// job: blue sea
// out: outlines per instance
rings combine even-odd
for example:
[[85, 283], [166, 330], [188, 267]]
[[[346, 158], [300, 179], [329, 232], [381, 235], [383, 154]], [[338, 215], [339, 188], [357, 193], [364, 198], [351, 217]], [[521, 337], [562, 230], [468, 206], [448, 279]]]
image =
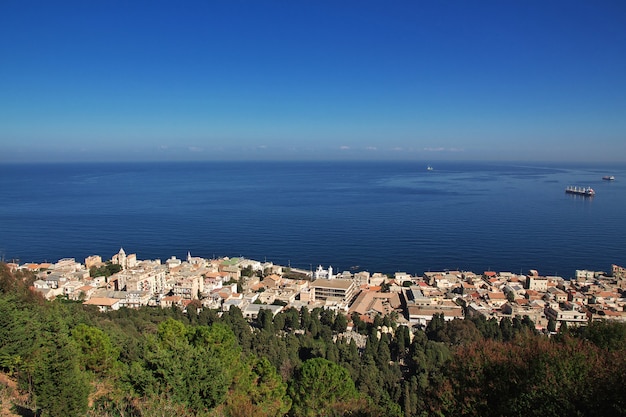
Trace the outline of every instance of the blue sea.
[[[546, 275], [573, 276], [575, 269], [610, 270], [611, 264], [626, 264], [626, 165], [596, 165], [466, 162], [437, 162], [429, 172], [423, 162], [182, 162], [172, 163], [18, 164], [0, 164], [0, 258], [25, 262], [55, 261], [70, 256], [80, 261], [95, 253], [107, 260], [122, 247], [142, 259], [166, 259], [172, 256], [185, 257], [188, 251], [200, 257], [241, 256], [306, 269], [332, 266], [335, 271], [360, 270], [390, 273], [401, 271], [413, 274], [445, 269], [481, 271], [487, 270], [525, 272], [533, 268]], [[593, 199], [565, 194], [567, 185], [590, 186], [597, 192]], [[615, 175], [616, 181], [602, 181], [603, 175]]]

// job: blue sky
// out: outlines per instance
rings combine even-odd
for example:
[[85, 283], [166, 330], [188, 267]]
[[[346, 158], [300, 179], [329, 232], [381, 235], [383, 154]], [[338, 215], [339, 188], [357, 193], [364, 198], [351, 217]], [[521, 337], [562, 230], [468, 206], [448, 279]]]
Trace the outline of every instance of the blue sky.
[[460, 1], [184, 1], [50, 1], [6, 0], [0, 2], [0, 162], [28, 161], [296, 159], [523, 160], [609, 161], [626, 162], [626, 1]]

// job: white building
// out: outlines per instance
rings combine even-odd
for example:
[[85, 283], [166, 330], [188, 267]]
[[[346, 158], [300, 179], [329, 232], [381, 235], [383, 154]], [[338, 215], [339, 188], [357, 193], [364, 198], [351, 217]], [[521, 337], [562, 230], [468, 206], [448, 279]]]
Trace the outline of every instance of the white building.
[[333, 269], [331, 265], [326, 271], [320, 264], [318, 267], [315, 272], [314, 270], [313, 276], [314, 280], [319, 279], [332, 279], [334, 278], [333, 273]]

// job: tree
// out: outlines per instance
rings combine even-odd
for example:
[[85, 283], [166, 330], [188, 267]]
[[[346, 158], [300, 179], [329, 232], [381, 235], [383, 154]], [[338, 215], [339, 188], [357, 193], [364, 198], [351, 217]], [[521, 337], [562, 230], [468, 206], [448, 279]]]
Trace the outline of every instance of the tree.
[[300, 311], [300, 324], [301, 328], [306, 330], [310, 327], [311, 323], [311, 314], [309, 311], [307, 307], [302, 307]]
[[536, 334], [537, 332], [535, 324], [532, 320], [528, 315], [524, 315], [521, 322], [523, 327], [527, 328], [532, 334]]
[[506, 293], [506, 297], [509, 303], [510, 301], [511, 303], [515, 301], [515, 293], [513, 291], [509, 291]]
[[108, 277], [112, 275], [121, 271], [123, 267], [119, 264], [114, 264], [109, 261], [103, 265], [99, 267], [94, 266], [90, 268], [90, 277], [97, 277], [101, 276]]
[[306, 361], [297, 372], [289, 388], [290, 395], [294, 401], [289, 415], [301, 417], [318, 417], [330, 415], [337, 404], [358, 399], [358, 394], [353, 381], [346, 369], [323, 358], [315, 358]]
[[81, 365], [87, 370], [99, 373], [109, 370], [115, 363], [119, 356], [119, 350], [113, 346], [109, 337], [101, 330], [95, 327], [80, 324], [72, 330], [71, 334], [81, 354]]
[[615, 351], [626, 349], [626, 324], [617, 322], [602, 321], [591, 322], [588, 326], [582, 327], [579, 329], [581, 336], [590, 341], [600, 348]]
[[394, 350], [394, 360], [398, 361], [402, 359], [406, 356], [407, 350], [410, 343], [410, 331], [408, 327], [403, 325], [396, 328], [396, 336], [393, 352]]
[[251, 416], [268, 417], [275, 417], [284, 416], [289, 410], [291, 406], [291, 400], [287, 394], [287, 387], [273, 365], [267, 359], [251, 356], [242, 370], [235, 378], [234, 390], [228, 396], [226, 409], [231, 417], [247, 417]]
[[244, 277], [251, 277], [255, 275], [255, 271], [253, 269], [251, 265], [249, 265], [241, 269], [241, 275]]
[[557, 322], [554, 318], [550, 317], [547, 324], [547, 328], [548, 332], [553, 333], [555, 333], [557, 329]]
[[132, 384], [140, 395], [165, 395], [170, 401], [185, 405], [195, 413], [212, 409], [223, 402], [234, 375], [237, 371], [240, 352], [234, 335], [228, 327], [222, 324], [215, 324], [210, 327], [204, 326], [188, 327], [176, 320], [168, 319], [159, 325], [156, 337], [149, 337], [143, 368], [135, 366], [129, 374]]
[[514, 334], [513, 327], [511, 320], [507, 317], [503, 317], [500, 321], [500, 325], [499, 325], [503, 340], [505, 341], [509, 341], [513, 339]]
[[300, 314], [298, 310], [292, 307], [278, 314], [284, 314], [285, 316], [284, 330], [287, 331], [300, 329]]
[[335, 318], [335, 313], [333, 310], [329, 309], [323, 309], [320, 313], [319, 315], [321, 324], [327, 326], [332, 326], [334, 322]]
[[351, 314], [351, 319], [353, 323], [353, 330], [358, 332], [359, 333], [363, 334], [365, 333], [367, 329], [367, 325], [360, 317], [359, 313], [355, 311]]
[[442, 335], [445, 325], [445, 319], [443, 313], [435, 313], [430, 321], [427, 325], [425, 331], [428, 339], [437, 341], [441, 341], [443, 336]]
[[444, 330], [446, 342], [454, 345], [458, 345], [478, 341], [482, 339], [482, 335], [476, 328], [475, 324], [470, 320], [459, 319], [455, 318], [455, 319], [446, 323], [445, 324]]
[[40, 342], [41, 332], [41, 324], [36, 310], [19, 308], [17, 301], [12, 297], [1, 297], [0, 302], [0, 369], [6, 370], [10, 373], [17, 371], [23, 364], [25, 359], [30, 357], [37, 348]]
[[56, 417], [75, 417], [84, 416], [88, 405], [88, 395], [90, 390], [87, 377], [80, 369], [78, 360], [79, 352], [72, 340], [59, 327], [55, 326], [57, 331], [48, 333], [47, 339], [37, 358], [33, 377], [34, 389], [36, 395], [37, 405], [43, 411], [43, 416]]
[[274, 332], [273, 321], [273, 315], [272, 310], [261, 308], [258, 313], [256, 321], [258, 327], [263, 330], [273, 333]]
[[347, 329], [347, 323], [348, 325], [347, 319], [345, 315], [341, 313], [338, 313], [333, 324], [333, 331], [337, 332], [338, 333], [342, 333], [346, 331]]
[[601, 350], [590, 343], [564, 335], [560, 340], [531, 335], [519, 337], [512, 343], [505, 343], [488, 340], [461, 347], [455, 352], [455, 360], [449, 361], [444, 368], [445, 380], [423, 395], [440, 402], [438, 407], [431, 404], [432, 414], [444, 415], [487, 416], [591, 416], [624, 415], [626, 402], [623, 397], [624, 365], [624, 354], [612, 356], [610, 352]]

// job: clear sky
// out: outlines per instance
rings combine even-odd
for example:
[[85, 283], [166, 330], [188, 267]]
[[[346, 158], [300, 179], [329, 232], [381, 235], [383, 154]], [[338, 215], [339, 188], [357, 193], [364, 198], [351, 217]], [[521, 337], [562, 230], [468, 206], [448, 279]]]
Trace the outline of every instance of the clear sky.
[[28, 161], [279, 159], [549, 160], [626, 162], [626, 1], [529, 0], [327, 1], [315, 0], [133, 1], [96, 0], [64, 1], [1, 0], [0, 5], [0, 162]]

